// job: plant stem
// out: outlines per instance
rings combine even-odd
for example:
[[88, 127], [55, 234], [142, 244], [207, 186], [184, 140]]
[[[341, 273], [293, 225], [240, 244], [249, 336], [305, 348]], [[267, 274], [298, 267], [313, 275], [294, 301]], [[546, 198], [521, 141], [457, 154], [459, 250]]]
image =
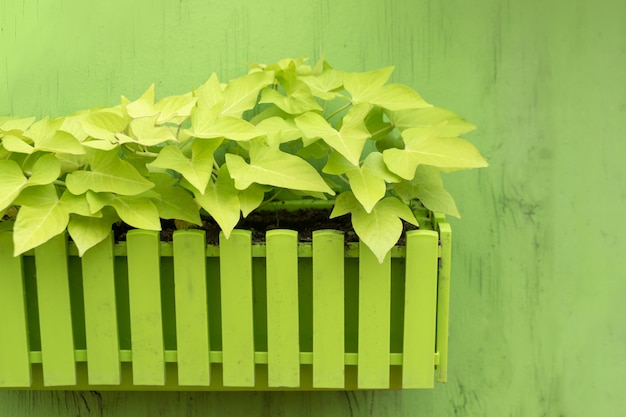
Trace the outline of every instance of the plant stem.
[[262, 202], [259, 206], [258, 208], [259, 208], [275, 200], [278, 196], [284, 189], [285, 188], [281, 188], [271, 197], [267, 200]]
[[332, 119], [335, 116], [343, 111], [352, 105], [351, 101], [350, 103], [349, 101], [348, 103], [342, 106], [333, 112], [324, 119], [328, 120]]
[[371, 133], [371, 136], [372, 138], [384, 133], [388, 133], [392, 131], [395, 127], [395, 125], [391, 124], [389, 124], [389, 125], [375, 132]]

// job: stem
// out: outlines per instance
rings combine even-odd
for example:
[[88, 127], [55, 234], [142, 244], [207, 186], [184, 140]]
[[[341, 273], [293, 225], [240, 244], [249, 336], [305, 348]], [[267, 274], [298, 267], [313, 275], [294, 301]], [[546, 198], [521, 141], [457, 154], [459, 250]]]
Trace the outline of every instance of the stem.
[[271, 197], [267, 200], [262, 202], [257, 209], [275, 200], [278, 196], [284, 189], [285, 188], [281, 188]]
[[395, 127], [393, 124], [389, 124], [389, 125], [373, 133], [371, 133], [371, 137], [375, 137], [379, 135], [384, 133], [388, 133], [392, 131]]
[[335, 116], [343, 111], [352, 105], [351, 101], [350, 103], [349, 101], [348, 103], [342, 106], [333, 112], [324, 119], [328, 120], [332, 119]]

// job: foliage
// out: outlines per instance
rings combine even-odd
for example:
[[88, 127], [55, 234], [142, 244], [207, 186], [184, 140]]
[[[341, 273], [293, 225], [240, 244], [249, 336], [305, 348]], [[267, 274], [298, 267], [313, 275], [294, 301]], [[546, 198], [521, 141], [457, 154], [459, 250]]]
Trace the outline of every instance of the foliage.
[[215, 219], [227, 238], [240, 219], [269, 200], [284, 198], [336, 199], [332, 216], [351, 214], [355, 232], [381, 261], [401, 235], [401, 220], [418, 223], [406, 203], [419, 198], [427, 208], [458, 216], [456, 206], [441, 182], [441, 172], [488, 165], [475, 148], [459, 136], [475, 127], [448, 110], [431, 106], [408, 86], [387, 83], [394, 68], [359, 73], [341, 72], [322, 60], [312, 67], [303, 60], [286, 59], [272, 65], [254, 64], [246, 75], [222, 84], [214, 73], [203, 85], [186, 94], [155, 100], [154, 85], [134, 102], [123, 97], [119, 105], [107, 108], [95, 108], [59, 118], [0, 118], [0, 228], [14, 230], [15, 256], [35, 247], [67, 229], [81, 255], [108, 235], [113, 223], [121, 221], [138, 228], [159, 230], [161, 217], [201, 225], [200, 214], [206, 212]]

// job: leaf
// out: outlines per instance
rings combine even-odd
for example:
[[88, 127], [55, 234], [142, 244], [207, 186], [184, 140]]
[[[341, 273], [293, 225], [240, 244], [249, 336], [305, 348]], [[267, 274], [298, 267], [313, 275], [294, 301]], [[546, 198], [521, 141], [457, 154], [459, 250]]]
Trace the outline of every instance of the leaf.
[[0, 119], [0, 132], [4, 132], [17, 131], [23, 132], [37, 119], [34, 117], [29, 117], [27, 118], [16, 118]]
[[153, 83], [142, 95], [141, 97], [134, 101], [126, 105], [126, 111], [130, 117], [135, 118], [148, 117], [156, 115], [157, 111], [154, 106], [155, 92], [155, 87]]
[[80, 124], [86, 134], [93, 138], [103, 140], [112, 143], [117, 142], [116, 135], [125, 131], [129, 123], [121, 115], [108, 111], [99, 111], [91, 114], [79, 122]]
[[34, 152], [34, 148], [29, 144], [27, 143], [26, 138], [18, 136], [12, 134], [8, 134], [3, 136], [1, 141], [2, 145], [7, 151], [19, 153], [30, 154]]
[[154, 189], [150, 190], [156, 192], [156, 196], [149, 198], [155, 205], [161, 218], [183, 220], [198, 225], [202, 224], [197, 205], [188, 191], [181, 187], [176, 185], [175, 179], [166, 174], [153, 173], [149, 178], [155, 185]]
[[475, 129], [475, 125], [468, 122], [449, 110], [437, 107], [431, 107], [420, 109], [408, 109], [388, 112], [389, 117], [395, 126], [401, 131], [415, 127], [435, 127], [445, 122], [438, 135], [444, 137], [456, 137]]
[[168, 126], [156, 126], [158, 115], [156, 115], [147, 117], [137, 118], [130, 122], [130, 129], [138, 144], [146, 146], [155, 146], [168, 141], [176, 141], [176, 137]]
[[39, 158], [34, 164], [32, 170], [32, 174], [29, 180], [29, 185], [43, 185], [51, 183], [57, 179], [61, 172], [61, 164], [53, 154], [46, 154]]
[[333, 100], [337, 95], [334, 91], [342, 87], [343, 83], [344, 73], [333, 69], [327, 69], [322, 74], [315, 76], [314, 75], [308, 76], [301, 76], [300, 79], [308, 85], [313, 95], [327, 101]]
[[192, 154], [191, 159], [187, 158], [177, 146], [168, 146], [162, 149], [158, 156], [149, 166], [167, 169], [171, 169], [182, 174], [185, 179], [198, 190], [204, 190], [209, 182], [213, 168], [214, 158], [214, 152], [223, 141], [220, 139], [207, 140], [197, 139], [192, 143]]
[[405, 144], [405, 149], [388, 149], [383, 152], [384, 160], [391, 171], [408, 180], [412, 179], [419, 164], [423, 164], [443, 168], [452, 168], [457, 169], [487, 167], [487, 163], [472, 144], [459, 138], [438, 137], [442, 125], [432, 128], [413, 128], [405, 130], [402, 134]]
[[50, 120], [48, 117], [33, 124], [28, 131], [23, 134], [34, 141], [34, 150], [65, 153], [80, 155], [85, 153], [84, 149], [76, 138], [69, 133], [57, 129], [63, 124], [63, 119]]
[[395, 84], [384, 85], [393, 71], [393, 66], [377, 70], [360, 73], [347, 73], [344, 77], [344, 88], [351, 94], [353, 104], [366, 103], [370, 103], [391, 110], [400, 110], [410, 108], [419, 108], [430, 107], [430, 105], [423, 100], [419, 94], [405, 85]]
[[50, 184], [37, 187], [37, 194], [38, 200], [36, 205], [22, 205], [17, 215], [14, 228], [14, 256], [17, 256], [25, 252], [46, 242], [51, 238], [63, 232], [68, 224], [69, 218], [69, 214], [61, 204], [54, 185]]
[[161, 230], [160, 220], [158, 210], [152, 201], [148, 197], [126, 196], [120, 196], [109, 193], [98, 193], [88, 192], [87, 198], [93, 212], [100, 210], [105, 206], [112, 206], [124, 223], [136, 228], [150, 230]]
[[201, 206], [213, 217], [228, 240], [231, 232], [240, 220], [240, 202], [238, 197], [239, 191], [235, 186], [234, 180], [230, 177], [228, 169], [226, 165], [222, 165], [218, 173], [216, 182], [208, 185], [203, 194], [196, 194], [196, 199]]
[[321, 111], [322, 109], [315, 99], [308, 86], [303, 81], [297, 81], [286, 91], [286, 95], [283, 95], [277, 91], [271, 88], [266, 88], [262, 91], [260, 103], [274, 104], [282, 110], [290, 114], [300, 114], [309, 111]]
[[194, 97], [190, 94], [186, 94], [187, 95], [172, 96], [164, 98], [155, 104], [155, 109], [158, 113], [158, 117], [155, 123], [159, 125], [172, 121], [179, 124], [185, 119], [189, 117], [193, 108], [196, 104], [198, 98]]
[[251, 73], [233, 80], [229, 82], [223, 92], [224, 101], [224, 105], [220, 114], [226, 116], [232, 116], [238, 118], [246, 111], [252, 109], [255, 105], [261, 89], [272, 83], [274, 79], [274, 74], [271, 70], [267, 72], [259, 72]]
[[326, 143], [342, 155], [355, 166], [358, 166], [360, 157], [367, 139], [370, 135], [362, 120], [357, 120], [361, 116], [364, 118], [367, 112], [363, 110], [369, 111], [369, 107], [366, 103], [365, 105], [353, 107], [344, 118], [345, 122], [339, 131], [334, 128], [320, 115], [316, 113], [309, 112], [297, 117], [295, 120], [297, 125], [308, 139], [313, 139], [318, 137], [323, 139]]
[[264, 199], [265, 193], [271, 189], [270, 187], [264, 186], [257, 184], [252, 184], [244, 190], [240, 190], [238, 195], [240, 206], [241, 211], [244, 218], [248, 216], [251, 212], [260, 206]]
[[420, 165], [416, 171], [415, 178], [411, 181], [404, 181], [394, 186], [394, 190], [401, 199], [407, 203], [414, 199], [420, 200], [425, 207], [432, 211], [450, 215], [461, 218], [453, 198], [444, 188], [440, 170], [436, 168], [424, 165]]
[[209, 110], [215, 108], [219, 104], [221, 108], [224, 101], [223, 91], [217, 76], [214, 72], [205, 83], [194, 92], [194, 94], [197, 98], [197, 108], [203, 110]]
[[12, 205], [15, 199], [26, 185], [28, 183], [28, 179], [24, 175], [19, 165], [14, 160], [0, 160], [0, 178], [2, 179], [0, 182], [0, 211]]
[[73, 214], [77, 214], [81, 216], [90, 217], [102, 217], [100, 210], [92, 211], [90, 206], [87, 200], [87, 194], [75, 195], [71, 193], [67, 190], [61, 195], [61, 203], [68, 213]]
[[381, 264], [384, 260], [387, 254], [400, 238], [403, 229], [401, 219], [417, 226], [417, 221], [409, 208], [398, 199], [394, 197], [388, 197], [378, 202], [371, 212], [367, 213], [351, 192], [346, 192], [340, 202], [339, 197], [330, 218], [333, 218], [348, 212], [352, 214], [351, 218], [353, 227], [360, 239], [374, 254]]
[[270, 117], [261, 121], [256, 125], [257, 129], [262, 130], [267, 137], [268, 146], [274, 146], [294, 140], [298, 139], [302, 137], [302, 132], [296, 125], [292, 119], [286, 119], [282, 117]]
[[263, 135], [263, 132], [247, 121], [231, 116], [216, 117], [215, 110], [204, 110], [197, 108], [192, 112], [191, 119], [192, 126], [190, 130], [190, 134], [195, 137], [208, 139], [213, 138], [225, 138], [237, 141], [246, 141]]
[[232, 154], [225, 155], [230, 174], [234, 178], [237, 189], [244, 190], [254, 183], [270, 185], [294, 190], [315, 191], [334, 194], [315, 169], [304, 160], [296, 156], [282, 152], [279, 150], [266, 147], [259, 147], [251, 151], [251, 161], [248, 165], [242, 157]]
[[106, 214], [99, 217], [86, 217], [71, 213], [68, 225], [68, 231], [72, 239], [78, 248], [79, 254], [82, 257], [86, 251], [101, 242], [108, 237], [111, 232], [112, 225], [120, 219], [114, 212], [105, 210]]
[[107, 152], [97, 151], [92, 158], [90, 165], [92, 171], [76, 171], [67, 175], [66, 180], [66, 184], [69, 191], [76, 195], [84, 194], [88, 189], [97, 192], [113, 192], [122, 195], [136, 195], [148, 190], [155, 185], [146, 179], [129, 163], [120, 159], [116, 151], [111, 151]]

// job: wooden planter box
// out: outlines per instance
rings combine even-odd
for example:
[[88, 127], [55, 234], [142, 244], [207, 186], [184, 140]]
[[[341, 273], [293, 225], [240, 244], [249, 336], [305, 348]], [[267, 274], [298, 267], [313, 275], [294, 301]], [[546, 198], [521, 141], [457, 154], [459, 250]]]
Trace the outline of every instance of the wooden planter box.
[[427, 388], [446, 380], [449, 282], [451, 231], [443, 216], [431, 216], [428, 221], [421, 220], [422, 229], [408, 232], [406, 247], [396, 247], [381, 265], [365, 245], [344, 244], [342, 233], [334, 231], [315, 231], [312, 243], [298, 243], [295, 231], [275, 230], [267, 233], [266, 245], [252, 244], [250, 231], [235, 230], [228, 240], [222, 238], [217, 246], [205, 245], [204, 232], [196, 230], [176, 231], [173, 243], [159, 242], [158, 232], [136, 230], [128, 233], [128, 241], [114, 244], [112, 237], [78, 257], [76, 248], [61, 235], [21, 257], [13, 258], [11, 232], [0, 233], [0, 388], [96, 390], [274, 390]]

